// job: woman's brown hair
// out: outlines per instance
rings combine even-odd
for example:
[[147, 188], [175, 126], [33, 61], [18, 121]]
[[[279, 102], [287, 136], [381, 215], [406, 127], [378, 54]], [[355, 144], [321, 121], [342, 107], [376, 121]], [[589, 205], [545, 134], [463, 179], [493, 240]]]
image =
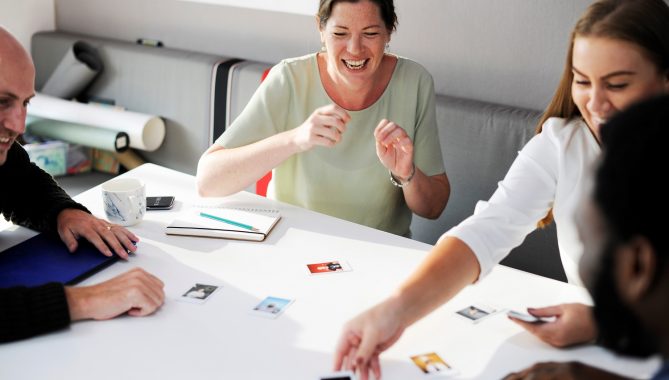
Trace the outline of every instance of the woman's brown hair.
[[[379, 9], [381, 17], [387, 30], [391, 33], [396, 30], [397, 24], [398, 23], [393, 0], [368, 0], [376, 5]], [[343, 2], [357, 3], [361, 0], [320, 0], [317, 16], [319, 21], [320, 28], [323, 29], [331, 15], [333, 7], [338, 3]]]
[[[551, 117], [570, 119], [581, 115], [573, 100], [571, 90], [573, 79], [572, 55], [575, 37], [602, 37], [625, 41], [637, 45], [649, 60], [655, 64], [659, 71], [669, 74], [669, 7], [664, 0], [601, 0], [592, 4], [580, 18], [572, 31], [564, 69], [560, 82], [551, 101], [541, 117], [537, 126], [536, 132], [541, 133], [543, 124]], [[552, 210], [537, 225], [542, 228], [550, 224], [553, 219]]]

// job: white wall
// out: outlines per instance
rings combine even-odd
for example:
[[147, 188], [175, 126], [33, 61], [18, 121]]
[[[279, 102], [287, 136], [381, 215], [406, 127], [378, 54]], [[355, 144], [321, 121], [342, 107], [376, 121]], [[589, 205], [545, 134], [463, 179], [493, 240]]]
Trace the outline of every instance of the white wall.
[[32, 34], [38, 31], [51, 30], [55, 30], [55, 25], [54, 0], [0, 0], [0, 25], [15, 35], [25, 48], [30, 52], [30, 41]]
[[312, 15], [316, 13], [318, 8], [318, 2], [314, 2], [313, 0], [292, 0], [288, 1], [282, 0], [180, 0], [183, 1], [188, 1], [212, 4], [226, 5], [245, 8], [268, 10], [308, 15]]
[[[562, 71], [569, 32], [578, 17], [591, 1], [583, 0], [396, 0], [399, 19], [399, 28], [391, 43], [391, 50], [420, 62], [433, 74], [438, 93], [542, 110], [547, 103]], [[139, 37], [161, 39], [167, 46], [270, 62], [315, 51], [320, 47], [314, 18], [309, 16], [170, 0], [56, 0], [56, 23], [57, 29], [133, 41]]]

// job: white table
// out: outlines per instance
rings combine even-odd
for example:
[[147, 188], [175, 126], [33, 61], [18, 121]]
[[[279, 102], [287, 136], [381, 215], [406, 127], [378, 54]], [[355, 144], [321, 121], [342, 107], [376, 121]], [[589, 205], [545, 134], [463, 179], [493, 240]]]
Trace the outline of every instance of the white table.
[[[243, 192], [227, 198], [225, 202], [279, 209], [283, 218], [265, 242], [246, 242], [164, 235], [163, 228], [195, 199], [194, 177], [151, 164], [147, 164], [126, 174], [146, 181], [148, 195], [175, 195], [178, 201], [173, 211], [150, 211], [141, 223], [131, 229], [141, 237], [138, 254], [127, 262], [117, 263], [83, 283], [97, 283], [137, 266], [156, 274], [165, 282], [166, 303], [155, 315], [143, 318], [123, 317], [104, 322], [90, 321], [76, 323], [65, 330], [30, 339], [0, 346], [0, 379], [126, 379], [130, 378], [193, 379], [314, 379], [331, 369], [334, 349], [342, 324], [356, 314], [384, 298], [410, 274], [430, 249], [428, 245]], [[475, 302], [521, 310], [525, 307], [576, 301], [589, 302], [584, 289], [499, 265], [487, 279], [466, 289], [449, 303], [408, 329], [398, 343], [382, 355], [383, 379], [409, 380], [426, 378], [410, 361], [409, 356], [435, 351], [460, 372], [459, 379], [497, 378], [540, 361], [578, 360], [624, 374], [640, 377], [648, 376], [658, 367], [659, 361], [637, 361], [619, 358], [595, 346], [558, 350], [542, 343], [510, 321], [501, 313], [474, 325], [454, 312]], [[253, 317], [247, 312], [268, 294], [297, 300], [276, 320]], [[175, 301], [179, 295], [196, 282], [223, 285], [203, 306]], [[307, 275], [305, 264], [325, 261], [342, 258], [351, 264], [353, 272], [314, 276]], [[6, 224], [0, 226], [0, 250], [33, 235], [31, 231]], [[103, 216], [100, 188], [94, 188], [76, 197], [96, 215]]]

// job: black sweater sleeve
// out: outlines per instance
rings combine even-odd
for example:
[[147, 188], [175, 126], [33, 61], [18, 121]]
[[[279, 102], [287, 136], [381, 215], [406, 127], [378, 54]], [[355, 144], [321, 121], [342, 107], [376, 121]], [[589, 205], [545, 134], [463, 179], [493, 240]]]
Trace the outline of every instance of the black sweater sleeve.
[[0, 211], [6, 219], [18, 224], [38, 231], [49, 232], [57, 232], [57, 216], [63, 210], [69, 208], [79, 209], [88, 212], [84, 206], [71, 199], [57, 184], [50, 175], [31, 162], [26, 152], [18, 143], [14, 144], [8, 152], [5, 164], [0, 167], [0, 177], [2, 181], [0, 188]]
[[[6, 161], [0, 168], [0, 211], [6, 219], [18, 224], [38, 231], [57, 232], [57, 216], [63, 210], [69, 208], [79, 209], [88, 212], [86, 208], [73, 200], [60, 188], [50, 175], [29, 161], [28, 155], [19, 144], [15, 143], [8, 152]], [[69, 325], [70, 317], [63, 284], [52, 283], [33, 288], [19, 287], [0, 289], [0, 343], [26, 338], [59, 329]]]
[[70, 315], [63, 285], [56, 283], [50, 283], [42, 286], [32, 288], [16, 287], [5, 289], [0, 289], [0, 342], [7, 342], [26, 338], [64, 328], [70, 324]]

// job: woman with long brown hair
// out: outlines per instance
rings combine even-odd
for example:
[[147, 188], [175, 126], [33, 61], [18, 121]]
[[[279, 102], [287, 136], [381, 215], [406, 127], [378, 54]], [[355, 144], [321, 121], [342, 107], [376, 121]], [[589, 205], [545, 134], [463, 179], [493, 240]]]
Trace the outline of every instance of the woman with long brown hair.
[[[474, 215], [444, 234], [423, 263], [392, 296], [348, 322], [337, 346], [335, 367], [359, 370], [365, 380], [370, 370], [379, 378], [380, 374], [379, 354], [398, 340], [404, 329], [450, 299], [466, 286], [480, 280], [538, 225], [554, 219], [557, 226], [559, 247], [565, 271], [570, 282], [579, 284], [578, 263], [582, 253], [582, 245], [572, 216], [585, 193], [584, 183], [592, 177], [591, 169], [601, 152], [599, 142], [600, 128], [614, 114], [641, 100], [669, 91], [669, 6], [662, 0], [601, 0], [591, 5], [577, 23], [572, 34], [563, 77], [552, 101], [542, 119], [536, 136], [525, 146], [490, 200], [478, 204]], [[555, 322], [536, 324], [516, 321], [543, 340], [555, 346], [565, 346], [592, 341], [597, 334], [589, 307], [578, 303], [527, 310], [536, 317], [555, 316]]]

